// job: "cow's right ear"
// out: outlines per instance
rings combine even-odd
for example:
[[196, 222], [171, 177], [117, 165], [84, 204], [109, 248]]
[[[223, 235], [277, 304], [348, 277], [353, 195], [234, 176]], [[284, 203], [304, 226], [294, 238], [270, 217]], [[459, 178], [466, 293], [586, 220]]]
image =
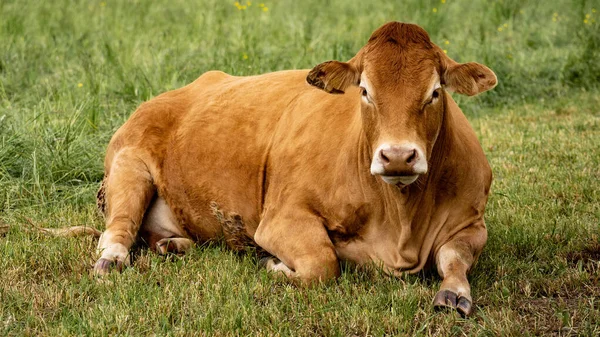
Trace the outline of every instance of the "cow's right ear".
[[330, 61], [322, 63], [314, 67], [309, 73], [306, 79], [308, 83], [329, 93], [338, 94], [343, 94], [348, 87], [352, 85], [359, 86], [361, 74], [360, 59], [358, 55], [348, 62]]

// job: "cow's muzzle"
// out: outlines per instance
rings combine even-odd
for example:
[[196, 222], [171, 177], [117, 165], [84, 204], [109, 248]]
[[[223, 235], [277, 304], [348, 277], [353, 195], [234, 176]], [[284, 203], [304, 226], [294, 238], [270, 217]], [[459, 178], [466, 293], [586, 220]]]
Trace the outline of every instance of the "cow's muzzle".
[[419, 175], [426, 173], [428, 168], [426, 158], [423, 152], [419, 146], [413, 143], [395, 144], [390, 144], [384, 143], [377, 148], [374, 154], [370, 170], [373, 175], [379, 175], [386, 183], [396, 185], [409, 185], [418, 179]]

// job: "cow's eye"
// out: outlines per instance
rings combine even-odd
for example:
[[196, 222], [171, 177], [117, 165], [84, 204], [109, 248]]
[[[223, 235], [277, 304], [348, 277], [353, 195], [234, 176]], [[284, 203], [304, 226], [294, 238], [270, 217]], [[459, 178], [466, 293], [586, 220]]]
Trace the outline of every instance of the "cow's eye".
[[436, 100], [439, 98], [440, 94], [439, 89], [435, 89], [437, 90], [434, 90], [430, 99], [426, 104], [431, 104]]
[[362, 87], [360, 87], [361, 91], [361, 94], [363, 98], [367, 103], [371, 103], [371, 99], [368, 92], [367, 92], [366, 88]]

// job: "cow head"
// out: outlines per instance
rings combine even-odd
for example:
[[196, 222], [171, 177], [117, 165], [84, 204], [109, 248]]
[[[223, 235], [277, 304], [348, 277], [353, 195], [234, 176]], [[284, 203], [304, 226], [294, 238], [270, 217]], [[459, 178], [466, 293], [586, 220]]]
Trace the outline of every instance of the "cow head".
[[307, 79], [308, 83], [332, 94], [341, 94], [350, 86], [360, 86], [363, 128], [373, 155], [370, 168], [371, 174], [380, 176], [386, 183], [401, 186], [409, 185], [427, 172], [432, 150], [442, 126], [446, 100], [445, 91], [452, 91], [471, 96], [493, 88], [497, 82], [495, 74], [485, 66], [474, 62], [459, 64], [451, 59], [438, 47], [432, 43], [426, 31], [416, 25], [390, 22], [375, 31], [365, 46], [348, 62], [329, 61], [318, 65], [309, 72]]

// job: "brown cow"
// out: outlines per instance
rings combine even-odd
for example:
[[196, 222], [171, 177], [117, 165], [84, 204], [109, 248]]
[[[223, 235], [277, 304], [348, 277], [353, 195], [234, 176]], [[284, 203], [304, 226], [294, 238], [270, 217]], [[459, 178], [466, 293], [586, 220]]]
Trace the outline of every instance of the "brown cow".
[[311, 70], [282, 71], [258, 76], [236, 77], [211, 70], [186, 87], [163, 94], [141, 105], [126, 123], [115, 133], [107, 149], [103, 186], [99, 194], [99, 204], [106, 215], [106, 229], [97, 245], [101, 254], [94, 271], [102, 275], [129, 262], [129, 249], [140, 238], [160, 253], [184, 251], [196, 243], [224, 236], [232, 247], [254, 243], [272, 255], [265, 267], [306, 283], [333, 278], [340, 274], [338, 260], [347, 260], [362, 264], [378, 264], [391, 274], [414, 273], [434, 263], [443, 281], [433, 305], [450, 306], [467, 316], [473, 308], [467, 274], [488, 239], [483, 216], [492, 177], [489, 164], [468, 121], [447, 91], [474, 96], [497, 85], [493, 71], [478, 63], [457, 64], [432, 43], [426, 32], [416, 25], [391, 22], [375, 31], [365, 46], [347, 63], [332, 61], [320, 64]]

